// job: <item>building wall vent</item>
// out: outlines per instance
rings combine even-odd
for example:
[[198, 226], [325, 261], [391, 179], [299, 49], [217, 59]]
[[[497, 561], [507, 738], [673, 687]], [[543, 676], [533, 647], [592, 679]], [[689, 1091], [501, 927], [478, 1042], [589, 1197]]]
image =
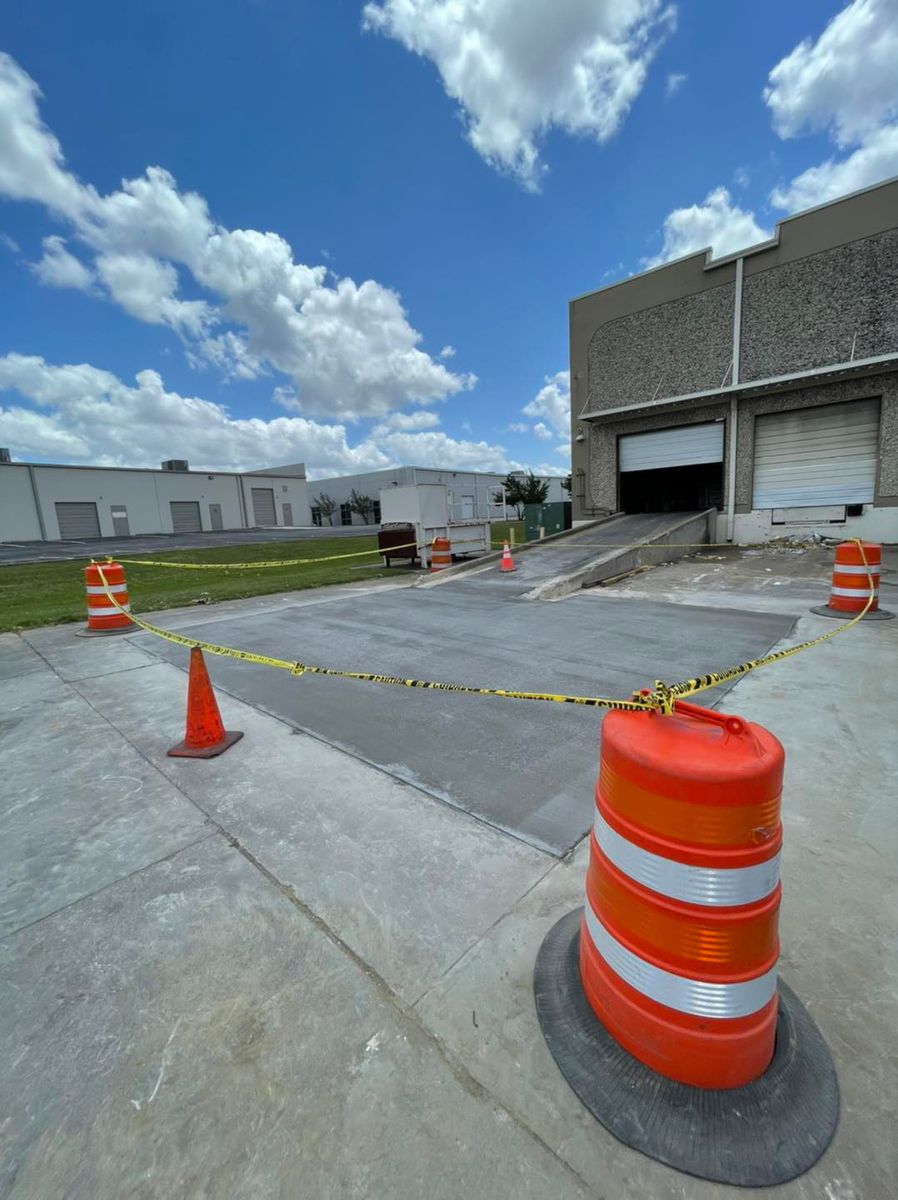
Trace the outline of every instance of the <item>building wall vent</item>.
[[161, 463], [161, 468], [163, 471], [176, 472], [187, 472], [189, 469], [189, 464], [187, 460], [171, 459], [173, 460], [166, 460]]

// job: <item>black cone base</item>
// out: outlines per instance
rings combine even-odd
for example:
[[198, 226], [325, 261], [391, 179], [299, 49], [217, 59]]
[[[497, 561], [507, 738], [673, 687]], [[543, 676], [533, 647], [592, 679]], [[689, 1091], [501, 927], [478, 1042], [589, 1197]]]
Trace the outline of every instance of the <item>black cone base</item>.
[[828, 1047], [803, 1005], [786, 985], [780, 982], [776, 1049], [770, 1066], [761, 1078], [743, 1088], [710, 1091], [672, 1081], [650, 1070], [620, 1047], [595, 1016], [583, 992], [579, 976], [580, 908], [564, 916], [548, 933], [537, 956], [534, 974], [534, 996], [543, 1036], [565, 1079], [592, 1115], [624, 1144], [676, 1169], [703, 1179], [741, 1186], [774, 1186], [795, 1178], [812, 1166], [828, 1147], [836, 1129], [839, 1111], [838, 1082]]
[[[832, 609], [828, 606], [820, 606], [810, 609], [812, 613], [834, 619], [840, 619], [844, 621], [850, 620], [853, 614], [838, 610]], [[875, 620], [886, 620], [893, 619], [894, 613], [878, 608], [865, 614], [862, 621]]]

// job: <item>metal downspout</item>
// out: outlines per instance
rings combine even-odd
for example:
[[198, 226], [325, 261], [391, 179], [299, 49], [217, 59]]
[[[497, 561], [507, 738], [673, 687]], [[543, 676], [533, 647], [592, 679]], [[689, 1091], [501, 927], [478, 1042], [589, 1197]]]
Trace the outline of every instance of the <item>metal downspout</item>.
[[35, 478], [33, 466], [29, 463], [27, 467], [35, 508], [41, 539], [47, 541], [47, 536], [38, 491]]
[[[730, 542], [734, 541], [735, 515], [735, 496], [738, 426], [738, 397], [734, 395], [730, 399], [729, 430], [727, 456], [727, 503], [726, 540]], [[741, 382], [740, 365], [744, 259], [741, 255], [735, 262], [736, 273], [735, 277], [731, 382], [734, 387]]]

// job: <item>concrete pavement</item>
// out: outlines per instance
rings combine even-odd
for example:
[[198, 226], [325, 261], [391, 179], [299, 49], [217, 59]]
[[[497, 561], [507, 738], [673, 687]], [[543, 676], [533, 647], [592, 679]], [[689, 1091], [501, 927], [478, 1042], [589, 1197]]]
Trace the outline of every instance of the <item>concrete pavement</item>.
[[[0, 1196], [17, 1200], [320, 1197], [605, 1197], [620, 1200], [735, 1200], [746, 1193], [683, 1177], [622, 1147], [587, 1115], [561, 1078], [540, 1037], [530, 994], [536, 948], [557, 917], [580, 902], [586, 853], [583, 843], [560, 861], [233, 697], [221, 697], [225, 722], [247, 734], [226, 756], [206, 763], [167, 759], [164, 750], [182, 735], [184, 673], [128, 639], [87, 643], [62, 627], [0, 638], [0, 769], [11, 782], [0, 823], [5, 930], [0, 961], [8, 1001], [0, 1012]], [[835, 1055], [842, 1091], [842, 1118], [832, 1149], [804, 1178], [760, 1196], [768, 1200], [887, 1200], [898, 1177], [892, 1106], [898, 1073], [891, 1047], [896, 1023], [896, 757], [890, 719], [897, 700], [898, 622], [862, 625], [821, 647], [748, 677], [724, 698], [725, 709], [768, 724], [787, 750], [782, 974], [812, 1011]], [[679, 564], [637, 577], [641, 602], [685, 613], [693, 597], [741, 612], [772, 602], [798, 625], [788, 641], [832, 628], [805, 608], [826, 565], [812, 556]], [[583, 594], [580, 620], [596, 631], [635, 601], [623, 587]], [[552, 620], [573, 601], [540, 607]], [[297, 607], [285, 599], [264, 598], [273, 609]], [[323, 598], [305, 616], [329, 609]]]
[[[464, 575], [435, 589], [384, 589], [333, 599], [330, 603], [254, 609], [245, 616], [191, 613], [177, 618], [178, 630], [193, 637], [287, 659], [297, 659], [334, 668], [486, 687], [587, 696], [624, 697], [662, 674], [669, 682], [763, 653], [793, 626], [790, 615], [712, 608], [681, 608], [641, 600], [605, 609], [600, 622], [586, 593], [548, 606], [521, 599], [521, 587], [493, 570], [484, 576]], [[565, 854], [584, 834], [592, 821], [592, 779], [595, 770], [597, 710], [579, 706], [503, 701], [448, 692], [359, 684], [318, 676], [293, 677], [285, 672], [224, 658], [210, 658], [209, 669], [215, 684], [440, 799], [553, 854]], [[142, 634], [134, 643], [181, 667], [187, 662], [184, 649]], [[531, 571], [556, 569], [552, 560], [540, 568], [537, 555], [524, 555]]]

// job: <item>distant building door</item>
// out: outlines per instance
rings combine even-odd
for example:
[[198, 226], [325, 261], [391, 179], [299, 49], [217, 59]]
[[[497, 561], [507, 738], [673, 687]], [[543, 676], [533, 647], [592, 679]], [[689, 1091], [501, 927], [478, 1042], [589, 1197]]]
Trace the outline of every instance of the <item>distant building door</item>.
[[292, 504], [288, 502], [283, 502], [283, 517], [285, 526], [293, 526]]
[[111, 513], [114, 535], [119, 536], [126, 536], [130, 535], [130, 530], [126, 507], [122, 506], [111, 506]]
[[350, 502], [345, 502], [340, 505], [341, 524], [345, 526], [352, 525], [353, 521]]
[[320, 507], [316, 506], [311, 506], [311, 516], [313, 525], [318, 527], [322, 526], [322, 513]]
[[475, 515], [475, 510], [474, 497], [469, 495], [462, 495], [461, 500], [461, 520], [468, 520], [473, 519]]
[[202, 532], [202, 525], [199, 502], [191, 501], [170, 501], [170, 507], [173, 531], [177, 533]]
[[61, 539], [70, 539], [93, 538], [101, 536], [96, 504], [92, 502], [55, 502], [55, 508]]
[[255, 526], [276, 526], [277, 522], [276, 518], [273, 488], [252, 488], [251, 492]]
[[223, 523], [221, 505], [217, 503], [210, 503], [209, 508], [210, 523], [212, 531], [219, 531], [223, 530]]

